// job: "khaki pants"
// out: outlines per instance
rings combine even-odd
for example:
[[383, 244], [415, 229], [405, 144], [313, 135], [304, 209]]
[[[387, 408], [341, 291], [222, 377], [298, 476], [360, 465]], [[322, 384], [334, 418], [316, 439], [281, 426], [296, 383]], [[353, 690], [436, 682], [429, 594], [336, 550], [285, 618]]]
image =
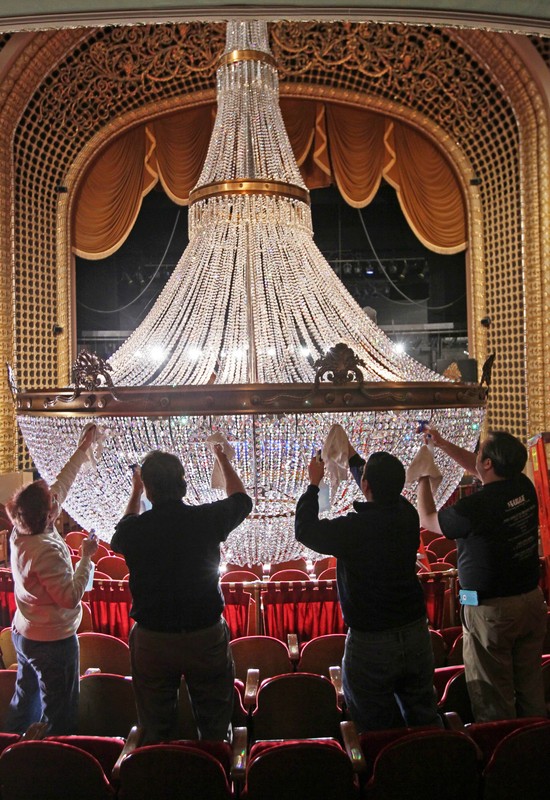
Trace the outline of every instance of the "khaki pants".
[[514, 596], [488, 599], [478, 606], [462, 606], [462, 620], [464, 635], [463, 648], [466, 679], [474, 717], [477, 722], [528, 716], [546, 716], [541, 665], [541, 657], [547, 622], [547, 607], [540, 589], [536, 589], [528, 593]]

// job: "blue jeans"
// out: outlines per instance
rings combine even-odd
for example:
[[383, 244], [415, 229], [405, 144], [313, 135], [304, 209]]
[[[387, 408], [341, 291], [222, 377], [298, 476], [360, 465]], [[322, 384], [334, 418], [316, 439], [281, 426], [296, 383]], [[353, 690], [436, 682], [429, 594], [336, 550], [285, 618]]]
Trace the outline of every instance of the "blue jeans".
[[402, 726], [404, 721], [407, 726], [442, 726], [438, 713], [433, 685], [433, 653], [426, 620], [422, 618], [405, 626], [381, 631], [359, 631], [350, 629], [347, 635], [343, 663], [343, 689], [350, 716], [361, 731], [384, 729]]
[[17, 673], [15, 690], [6, 719], [5, 730], [9, 732], [24, 733], [31, 723], [40, 721], [48, 723], [48, 735], [69, 735], [77, 732], [79, 689], [79, 651], [77, 635], [62, 640], [50, 641], [36, 641], [28, 639], [12, 630], [12, 637], [17, 656]]

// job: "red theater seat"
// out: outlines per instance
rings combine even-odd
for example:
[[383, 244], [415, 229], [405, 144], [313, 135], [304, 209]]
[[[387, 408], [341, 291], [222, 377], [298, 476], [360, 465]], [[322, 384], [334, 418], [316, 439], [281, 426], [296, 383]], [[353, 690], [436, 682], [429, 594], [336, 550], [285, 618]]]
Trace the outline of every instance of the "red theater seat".
[[98, 760], [82, 749], [68, 744], [51, 741], [37, 741], [30, 740], [19, 742], [5, 749], [0, 758], [0, 780], [2, 800], [60, 800], [60, 798], [78, 798], [78, 800], [110, 800], [115, 797], [115, 792], [108, 780]]
[[297, 672], [308, 672], [323, 675], [330, 678], [330, 667], [341, 666], [344, 652], [346, 638], [346, 634], [327, 634], [315, 638], [305, 643], [301, 651], [300, 658], [296, 668]]
[[81, 676], [80, 683], [79, 720], [78, 729], [80, 734], [96, 736], [115, 736], [124, 737], [133, 726], [137, 724], [137, 715], [131, 678], [105, 673], [98, 673]]
[[242, 637], [232, 640], [230, 644], [235, 664], [235, 676], [246, 684], [248, 669], [258, 669], [262, 680], [263, 679], [286, 673], [293, 672], [293, 666], [287, 646], [280, 640], [270, 636], [259, 635]]
[[253, 572], [249, 570], [234, 570], [224, 573], [221, 577], [221, 583], [242, 582], [255, 582], [259, 580], [258, 576]]
[[270, 582], [285, 581], [309, 581], [310, 577], [308, 573], [303, 570], [286, 568], [281, 570], [277, 571], [270, 575], [269, 580]]
[[375, 758], [372, 776], [365, 786], [365, 797], [369, 800], [402, 800], [406, 797], [427, 800], [475, 800], [478, 796], [479, 777], [478, 764], [478, 752], [474, 742], [464, 734], [433, 729], [410, 732], [385, 746]]
[[129, 571], [124, 557], [113, 555], [108, 555], [102, 557], [97, 560], [96, 565], [97, 570], [108, 575], [113, 579], [118, 580], [124, 580]]
[[175, 743], [152, 745], [136, 749], [123, 760], [120, 767], [118, 799], [123, 800], [174, 800], [187, 797], [197, 800], [230, 800], [232, 794], [226, 770], [220, 760], [195, 743]]
[[78, 634], [80, 654], [80, 672], [83, 676], [89, 668], [97, 668], [102, 672], [118, 675], [131, 675], [131, 670], [129, 646], [124, 642], [116, 637], [110, 635], [91, 631]]
[[546, 720], [529, 725], [521, 726], [503, 738], [495, 748], [482, 776], [483, 800], [517, 800], [521, 798], [528, 800], [547, 800], [550, 788], [550, 721]]
[[291, 673], [284, 675], [280, 675], [261, 682], [257, 697], [257, 703], [251, 719], [252, 737], [254, 741], [269, 739], [307, 739], [325, 737], [338, 739], [340, 735], [340, 725], [342, 714], [338, 706], [338, 699], [336, 691], [329, 679], [323, 676], [307, 673]]
[[241, 796], [247, 800], [286, 800], [286, 798], [301, 798], [305, 800], [355, 800], [358, 796], [358, 789], [351, 763], [341, 746], [333, 739], [319, 740], [289, 740], [281, 742], [260, 742], [253, 745], [250, 751], [246, 775], [246, 785]]

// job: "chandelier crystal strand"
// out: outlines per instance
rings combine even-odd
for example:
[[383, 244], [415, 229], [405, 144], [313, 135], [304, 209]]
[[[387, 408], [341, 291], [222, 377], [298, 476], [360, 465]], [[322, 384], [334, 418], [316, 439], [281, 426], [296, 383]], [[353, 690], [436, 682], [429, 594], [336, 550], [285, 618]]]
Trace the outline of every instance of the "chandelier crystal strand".
[[[223, 545], [223, 558], [236, 564], [275, 563], [311, 553], [293, 539], [295, 502], [307, 485], [307, 464], [312, 453], [321, 448], [332, 424], [341, 424], [359, 451], [391, 450], [408, 465], [417, 451], [416, 419], [425, 419], [459, 445], [471, 449], [478, 438], [484, 410], [460, 401], [458, 407], [392, 410], [396, 395], [387, 389], [387, 407], [352, 411], [308, 408], [309, 398], [293, 411], [298, 386], [314, 392], [317, 360], [338, 343], [346, 343], [365, 364], [361, 368], [365, 382], [410, 384], [438, 382], [447, 387], [450, 382], [409, 357], [395, 353], [393, 344], [353, 300], [314, 243], [309, 196], [293, 155], [279, 107], [277, 71], [268, 45], [267, 24], [258, 21], [228, 23], [226, 46], [217, 71], [218, 110], [205, 163], [189, 201], [189, 243], [173, 273], [145, 319], [109, 360], [115, 392], [105, 413], [92, 392], [76, 414], [45, 397], [38, 408], [28, 394], [18, 407], [18, 422], [35, 463], [46, 480], [52, 482], [71, 453], [84, 423], [96, 422], [106, 437], [101, 455], [78, 475], [64, 507], [86, 529], [94, 528], [107, 541], [126, 506], [131, 487], [130, 464], [140, 462], [148, 451], [159, 448], [180, 454], [186, 469], [189, 503], [204, 503], [224, 495], [210, 488], [212, 457], [205, 438], [220, 430], [235, 448], [235, 465], [254, 501], [254, 511]], [[238, 410], [224, 411], [221, 389], [249, 384], [258, 390], [273, 387], [265, 408], [255, 412], [252, 397]], [[444, 476], [435, 498], [440, 506], [458, 484], [462, 471], [438, 450], [434, 456]], [[172, 386], [182, 395], [205, 386], [204, 407], [189, 414], [170, 412]], [[147, 386], [147, 398], [161, 398], [152, 413], [137, 407], [133, 414], [131, 399], [120, 412], [119, 395]], [[329, 515], [346, 512], [360, 491], [350, 482], [341, 485]], [[401, 389], [400, 407], [406, 407], [406, 389]], [[322, 395], [330, 394], [331, 383], [323, 383]]]

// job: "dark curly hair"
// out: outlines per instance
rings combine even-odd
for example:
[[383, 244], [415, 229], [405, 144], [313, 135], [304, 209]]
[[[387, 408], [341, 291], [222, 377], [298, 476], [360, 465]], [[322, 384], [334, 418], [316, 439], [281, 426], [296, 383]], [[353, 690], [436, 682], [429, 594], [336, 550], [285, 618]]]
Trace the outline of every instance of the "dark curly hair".
[[51, 494], [47, 483], [40, 479], [19, 490], [6, 505], [6, 510], [10, 519], [19, 532], [28, 535], [35, 535], [43, 532], [46, 527], [51, 509]]
[[490, 458], [496, 475], [502, 478], [510, 478], [514, 477], [522, 472], [527, 461], [528, 455], [527, 450], [521, 441], [508, 432], [500, 430], [490, 430], [487, 437], [481, 444], [481, 459]]

